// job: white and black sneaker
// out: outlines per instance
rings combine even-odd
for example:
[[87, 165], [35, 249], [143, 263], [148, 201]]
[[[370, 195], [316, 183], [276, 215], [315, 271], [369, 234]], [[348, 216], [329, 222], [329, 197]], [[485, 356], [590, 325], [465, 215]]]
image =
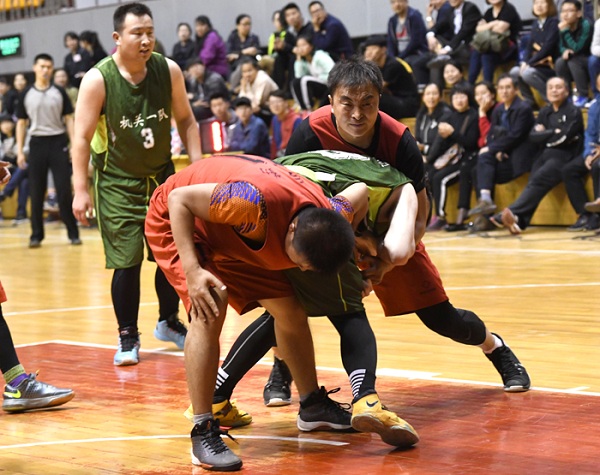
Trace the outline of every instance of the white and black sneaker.
[[284, 361], [276, 357], [275, 357], [271, 373], [268, 381], [264, 388], [263, 393], [264, 405], [270, 407], [283, 406], [291, 404], [291, 392], [290, 385], [292, 381], [292, 376], [288, 367]]
[[192, 463], [201, 467], [207, 470], [218, 471], [236, 471], [242, 469], [242, 462], [240, 458], [231, 451], [222, 439], [220, 435], [226, 435], [231, 439], [235, 441], [225, 430], [220, 429], [219, 422], [212, 419], [209, 419], [200, 424], [196, 424], [191, 432], [192, 447], [191, 451]]
[[497, 348], [490, 354], [485, 355], [491, 361], [502, 378], [505, 392], [523, 392], [529, 390], [531, 384], [530, 379], [526, 370], [511, 349], [507, 346], [499, 335], [493, 334], [502, 341], [503, 346]]
[[340, 388], [335, 389], [328, 392], [322, 387], [310, 395], [306, 401], [301, 402], [297, 422], [298, 429], [302, 431], [328, 430], [339, 431], [347, 431], [352, 429], [351, 419], [352, 415], [349, 404], [339, 403], [329, 398], [329, 394], [338, 392]]

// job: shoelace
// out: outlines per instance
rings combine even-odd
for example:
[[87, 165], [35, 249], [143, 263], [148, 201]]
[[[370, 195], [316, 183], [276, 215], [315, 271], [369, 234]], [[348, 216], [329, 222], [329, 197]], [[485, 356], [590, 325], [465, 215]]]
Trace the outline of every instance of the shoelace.
[[345, 414], [351, 409], [351, 405], [348, 403], [341, 403], [334, 400], [329, 397], [329, 395], [339, 392], [341, 388], [339, 387], [328, 391], [325, 395], [325, 400], [327, 404], [333, 411], [338, 413], [341, 412]]
[[219, 454], [229, 450], [227, 446], [221, 438], [221, 435], [224, 435], [236, 443], [238, 443], [236, 439], [229, 434], [227, 430], [221, 429], [218, 420], [213, 421], [208, 429], [209, 435], [205, 438], [203, 438], [202, 443], [208, 449], [215, 454]]
[[124, 352], [132, 351], [136, 344], [138, 340], [138, 335], [140, 334], [127, 334], [123, 335], [120, 335], [120, 342], [121, 350]]
[[172, 330], [180, 334], [185, 335], [187, 334], [187, 329], [180, 319], [176, 318], [177, 319], [173, 319], [167, 320], [167, 326]]
[[[508, 353], [507, 357], [501, 359], [502, 374], [504, 374], [507, 379], [517, 376], [521, 376], [523, 371], [522, 370], [522, 366], [511, 358], [510, 358]], [[507, 351], [503, 349], [503, 352]]]

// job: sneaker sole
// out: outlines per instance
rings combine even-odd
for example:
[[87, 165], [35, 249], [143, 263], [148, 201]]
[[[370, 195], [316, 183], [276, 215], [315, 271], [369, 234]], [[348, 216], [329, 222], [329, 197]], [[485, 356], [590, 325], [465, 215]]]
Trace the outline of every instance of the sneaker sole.
[[228, 465], [213, 465], [204, 463], [199, 460], [194, 454], [191, 448], [191, 457], [193, 465], [199, 466], [206, 470], [213, 471], [239, 471], [242, 467], [243, 464], [241, 460], [238, 462], [232, 463]]
[[298, 415], [297, 420], [297, 425], [298, 429], [304, 432], [319, 431], [347, 431], [353, 428], [351, 424], [348, 425], [344, 424], [336, 424], [328, 422], [323, 421], [319, 421], [311, 422], [303, 421]]
[[286, 406], [291, 404], [291, 398], [289, 399], [277, 398], [272, 398], [268, 401], [265, 401], [265, 406], [270, 407], [277, 407]]
[[512, 386], [508, 387], [505, 387], [504, 390], [506, 392], [525, 392], [529, 390], [530, 388], [530, 386]]
[[402, 448], [407, 448], [416, 444], [419, 440], [419, 436], [408, 425], [404, 426], [396, 425], [392, 427], [388, 427], [378, 418], [371, 414], [366, 413], [358, 415], [352, 417], [352, 427], [359, 432], [369, 432], [376, 433], [381, 437], [382, 441], [390, 445]]
[[154, 337], [159, 340], [161, 341], [174, 343], [179, 349], [184, 350], [184, 345], [180, 346], [180, 344], [176, 341], [175, 340], [163, 335], [159, 333], [155, 330], [154, 333]]
[[125, 359], [120, 361], [114, 360], [113, 362], [114, 366], [129, 366], [136, 365], [139, 363], [139, 359]]
[[68, 394], [58, 397], [50, 397], [34, 399], [11, 400], [9, 399], [5, 400], [2, 406], [2, 409], [7, 412], [21, 412], [29, 410], [46, 408], [55, 407], [66, 403], [73, 399], [76, 393], [72, 392]]

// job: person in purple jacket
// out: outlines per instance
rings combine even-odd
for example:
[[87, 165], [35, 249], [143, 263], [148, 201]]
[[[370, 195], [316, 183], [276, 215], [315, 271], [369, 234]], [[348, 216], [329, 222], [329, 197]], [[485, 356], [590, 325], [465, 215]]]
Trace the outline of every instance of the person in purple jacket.
[[200, 15], [195, 20], [196, 42], [195, 53], [201, 59], [208, 70], [213, 71], [220, 74], [223, 78], [227, 80], [229, 75], [229, 67], [227, 59], [227, 51], [226, 44], [220, 36], [213, 28], [210, 19], [204, 15]]
[[428, 54], [428, 46], [426, 36], [427, 29], [421, 13], [408, 5], [408, 0], [390, 0], [391, 7], [394, 15], [389, 18], [387, 29], [387, 51], [390, 56], [401, 58], [409, 64], [413, 70], [417, 84], [426, 84], [429, 79], [429, 73], [426, 64], [429, 59]]

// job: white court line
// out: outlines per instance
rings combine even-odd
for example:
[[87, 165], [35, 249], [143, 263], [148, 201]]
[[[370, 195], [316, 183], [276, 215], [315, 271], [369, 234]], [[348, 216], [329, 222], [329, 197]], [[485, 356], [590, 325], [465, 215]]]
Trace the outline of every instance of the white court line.
[[[486, 290], [509, 289], [557, 288], [580, 287], [600, 286], [600, 282], [575, 282], [573, 283], [538, 283], [522, 284], [500, 285], [472, 286], [465, 286], [455, 287], [445, 286], [445, 290]], [[6, 312], [3, 316], [33, 315], [40, 314], [61, 313], [109, 309], [113, 309], [113, 305], [101, 305], [99, 306], [85, 306], [35, 310]], [[153, 306], [157, 306], [159, 302], [147, 302], [140, 303], [140, 307]]]
[[[452, 378], [438, 377], [440, 373], [436, 373], [390, 368], [378, 368], [376, 374], [378, 377], [382, 376], [400, 379], [441, 382], [476, 386], [483, 386], [502, 387], [502, 384], [483, 381], [465, 380]], [[584, 391], [588, 387], [582, 386], [568, 389], [549, 388], [543, 387], [531, 387], [530, 390], [585, 396], [600, 397], [600, 393], [596, 392]], [[19, 345], [16, 347], [35, 346], [45, 344], [59, 344], [75, 346], [90, 347], [106, 349], [116, 349], [116, 346], [61, 340], [51, 340], [48, 341], [23, 345]], [[183, 357], [183, 351], [164, 351], [160, 349], [146, 350], [140, 348], [140, 352], [168, 355]], [[316, 370], [321, 371], [346, 374], [344, 368], [317, 366]], [[256, 364], [271, 367], [273, 363], [269, 358], [264, 358]]]
[[565, 255], [569, 254], [583, 256], [600, 256], [600, 250], [579, 250], [557, 249], [534, 249], [512, 248], [479, 247], [439, 247], [428, 245], [426, 245], [427, 251], [446, 252], [450, 251], [471, 252], [491, 253], [495, 255], [506, 254], [506, 255], [521, 254], [544, 254]]
[[[189, 438], [189, 435], [156, 435], [152, 436], [111, 437], [103, 438], [81, 439], [28, 443], [0, 446], [0, 450], [47, 446], [73, 444], [95, 443], [123, 441], [153, 440], [160, 439], [170, 439]], [[332, 441], [307, 438], [282, 437], [272, 436], [264, 436], [236, 435], [235, 439], [243, 439], [266, 440], [295, 442], [303, 444], [305, 443], [335, 446], [340, 446], [349, 445], [349, 442]]]

